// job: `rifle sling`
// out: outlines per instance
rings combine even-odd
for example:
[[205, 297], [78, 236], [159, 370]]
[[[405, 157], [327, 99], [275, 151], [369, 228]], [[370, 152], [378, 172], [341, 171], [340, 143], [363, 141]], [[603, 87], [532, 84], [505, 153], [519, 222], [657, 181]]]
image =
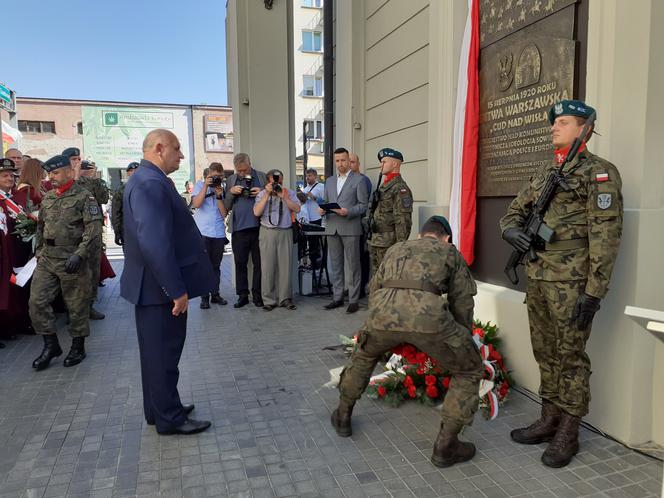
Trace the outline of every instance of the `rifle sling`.
[[382, 288], [406, 289], [413, 290], [418, 290], [432, 293], [437, 295], [441, 295], [441, 291], [438, 287], [431, 283], [426, 281], [412, 280], [385, 280], [380, 284]]

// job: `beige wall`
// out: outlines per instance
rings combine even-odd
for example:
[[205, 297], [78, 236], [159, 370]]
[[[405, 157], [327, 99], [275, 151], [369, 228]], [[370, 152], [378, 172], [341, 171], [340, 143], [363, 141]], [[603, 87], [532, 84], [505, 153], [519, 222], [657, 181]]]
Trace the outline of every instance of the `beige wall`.
[[[658, 255], [664, 245], [664, 171], [661, 149], [664, 108], [664, 61], [657, 51], [664, 45], [664, 32], [657, 28], [664, 20], [664, 3], [653, 0], [622, 2], [618, 0], [590, 0], [588, 40], [587, 101], [598, 109], [598, 130], [602, 135], [592, 141], [589, 148], [618, 165], [623, 177], [626, 212], [624, 235], [610, 290], [596, 319], [588, 348], [593, 364], [591, 412], [586, 419], [617, 438], [635, 445], [651, 440], [664, 445], [664, 382], [664, 345], [622, 315], [626, 305], [664, 310], [662, 291], [663, 266]], [[450, 191], [453, 123], [459, 53], [466, 17], [466, 2], [441, 2], [385, 0], [338, 0], [337, 11], [336, 141], [352, 139], [372, 177], [377, 175], [375, 153], [382, 146], [392, 146], [402, 151], [405, 157], [404, 176], [413, 189], [422, 218], [432, 212], [446, 212]], [[505, 352], [517, 382], [531, 390], [538, 390], [539, 376], [530, 345], [524, 293], [480, 282], [475, 311], [478, 318], [498, 323], [504, 340]], [[341, 67], [341, 58], [348, 63]]]
[[205, 152], [204, 117], [209, 114], [215, 115], [227, 114], [232, 116], [232, 108], [207, 107], [199, 106], [193, 108], [192, 117], [192, 122], [194, 142], [195, 179], [197, 180], [201, 178], [204, 169], [212, 162], [220, 162], [226, 170], [233, 170], [233, 152]]
[[17, 120], [38, 121], [54, 121], [56, 134], [44, 133], [34, 133], [22, 132], [22, 152], [38, 159], [46, 160], [53, 156], [61, 153], [65, 148], [74, 147], [83, 148], [83, 136], [77, 133], [77, 124], [82, 121], [81, 110], [81, 105], [77, 103], [66, 103], [55, 101], [26, 102], [19, 99], [17, 103]]

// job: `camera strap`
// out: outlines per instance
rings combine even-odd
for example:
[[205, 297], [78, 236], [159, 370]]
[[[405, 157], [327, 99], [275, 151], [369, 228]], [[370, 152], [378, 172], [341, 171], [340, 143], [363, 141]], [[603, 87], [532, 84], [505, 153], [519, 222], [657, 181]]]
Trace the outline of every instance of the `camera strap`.
[[270, 195], [268, 203], [268, 219], [269, 223], [273, 226], [280, 226], [282, 220], [283, 214], [283, 201], [284, 200], [280, 199], [279, 200], [278, 223], [275, 225], [272, 220], [272, 211], [273, 197], [274, 196]]

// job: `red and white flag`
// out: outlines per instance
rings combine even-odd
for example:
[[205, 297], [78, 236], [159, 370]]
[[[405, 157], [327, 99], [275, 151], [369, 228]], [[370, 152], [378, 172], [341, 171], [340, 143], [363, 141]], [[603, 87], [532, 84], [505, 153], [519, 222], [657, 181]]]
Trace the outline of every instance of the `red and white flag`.
[[450, 213], [449, 220], [453, 233], [453, 239], [469, 266], [474, 260], [474, 245], [476, 221], [476, 186], [479, 128], [479, 0], [468, 0], [468, 15], [462, 45], [459, 67], [454, 129], [453, 158], [453, 176], [450, 203]]

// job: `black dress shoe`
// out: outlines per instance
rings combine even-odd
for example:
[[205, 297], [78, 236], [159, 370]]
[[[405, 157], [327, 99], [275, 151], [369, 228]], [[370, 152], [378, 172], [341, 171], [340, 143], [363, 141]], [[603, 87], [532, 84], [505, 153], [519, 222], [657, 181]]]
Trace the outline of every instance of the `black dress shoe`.
[[238, 300], [234, 305], [234, 308], [240, 308], [250, 303], [249, 302], [248, 296], [240, 296]]
[[350, 303], [346, 311], [347, 314], [351, 314], [356, 312], [359, 310], [359, 306], [358, 303]]
[[211, 303], [223, 305], [227, 305], [227, 301], [217, 293], [218, 294], [212, 294], [210, 300]]
[[330, 303], [324, 306], [324, 309], [330, 310], [333, 309], [340, 307], [343, 307], [344, 303], [343, 300], [341, 301], [333, 301]]
[[254, 297], [253, 300], [254, 305], [257, 307], [262, 307], [264, 306], [264, 302], [262, 298], [260, 297]]
[[200, 309], [210, 309], [210, 303], [209, 296], [201, 296]]
[[186, 419], [184, 423], [179, 426], [173, 428], [168, 430], [162, 431], [156, 431], [161, 435], [191, 435], [199, 433], [204, 431], [211, 426], [211, 421], [200, 421], [192, 419]]
[[[195, 404], [190, 404], [186, 405], [183, 405], [183, 410], [185, 414], [186, 415], [190, 414], [195, 408]], [[149, 418], [151, 419], [146, 419], [146, 423], [149, 425], [155, 425], [155, 423], [154, 419]]]

